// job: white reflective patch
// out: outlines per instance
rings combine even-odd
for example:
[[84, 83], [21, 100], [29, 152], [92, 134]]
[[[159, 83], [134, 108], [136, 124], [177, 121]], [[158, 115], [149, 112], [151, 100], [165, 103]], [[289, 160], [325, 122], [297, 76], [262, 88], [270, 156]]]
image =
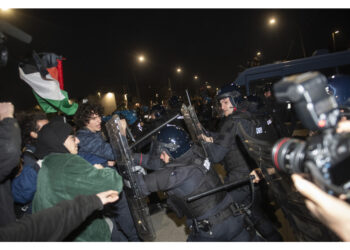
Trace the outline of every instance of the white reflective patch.
[[272, 124], [272, 120], [270, 119], [268, 120], [267, 121], [267, 125], [268, 125]]
[[210, 168], [210, 160], [209, 162], [208, 158], [206, 158], [203, 164], [203, 165], [208, 171]]
[[256, 130], [256, 134], [260, 134], [264, 132], [263, 131], [262, 127], [257, 127]]

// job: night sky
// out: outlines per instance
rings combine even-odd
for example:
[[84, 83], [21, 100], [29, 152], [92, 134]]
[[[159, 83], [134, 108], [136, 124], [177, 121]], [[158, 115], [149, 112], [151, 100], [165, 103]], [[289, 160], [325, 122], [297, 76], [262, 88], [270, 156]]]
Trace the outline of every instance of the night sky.
[[[302, 37], [307, 57], [318, 49], [333, 50], [331, 34], [336, 29], [341, 30], [336, 39], [336, 50], [344, 50], [350, 48], [350, 9], [318, 9], [271, 9], [150, 9], [14, 9], [11, 14], [6, 15], [0, 12], [0, 17], [21, 29], [33, 37], [32, 43], [28, 45], [9, 37], [7, 42], [10, 58], [7, 67], [0, 69], [1, 101], [13, 101], [17, 110], [30, 108], [36, 103], [30, 87], [19, 79], [17, 66], [19, 61], [30, 54], [33, 49], [39, 52], [53, 52], [66, 58], [63, 64], [65, 87], [70, 97], [80, 99], [90, 94], [94, 94], [98, 91], [127, 91], [133, 94], [137, 83], [144, 101], [148, 101], [150, 91], [154, 92], [166, 87], [169, 79], [174, 88], [180, 91], [185, 85], [195, 89], [199, 84], [207, 81], [216, 87], [232, 82], [257, 52], [262, 51], [262, 64], [285, 60], [290, 60], [303, 57], [301, 42]], [[137, 61], [137, 56], [141, 53], [145, 55], [147, 61], [141, 65]], [[268, 26], [268, 19], [273, 16], [277, 19], [277, 23], [275, 27]], [[179, 66], [183, 69], [181, 76], [176, 74], [175, 68]], [[200, 77], [197, 82], [192, 78], [196, 74]]]

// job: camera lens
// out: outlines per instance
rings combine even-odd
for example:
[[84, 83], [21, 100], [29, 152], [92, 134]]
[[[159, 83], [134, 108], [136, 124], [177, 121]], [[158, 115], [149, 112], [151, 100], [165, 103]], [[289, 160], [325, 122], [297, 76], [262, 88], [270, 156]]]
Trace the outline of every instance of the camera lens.
[[297, 139], [287, 138], [283, 138], [278, 140], [273, 147], [272, 152], [272, 160], [275, 166], [279, 171], [283, 171], [290, 174], [303, 172], [302, 163], [305, 157], [305, 153], [304, 152], [306, 144], [305, 142]]

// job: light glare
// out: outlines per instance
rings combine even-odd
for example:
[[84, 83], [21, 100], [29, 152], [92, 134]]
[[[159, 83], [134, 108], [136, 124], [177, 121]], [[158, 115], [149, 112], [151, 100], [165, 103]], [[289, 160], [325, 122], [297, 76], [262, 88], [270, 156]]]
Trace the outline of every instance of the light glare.
[[276, 19], [275, 18], [271, 18], [269, 21], [270, 26], [271, 25], [274, 25], [276, 23]]
[[144, 62], [145, 61], [145, 57], [141, 55], [141, 56], [138, 57], [139, 62]]

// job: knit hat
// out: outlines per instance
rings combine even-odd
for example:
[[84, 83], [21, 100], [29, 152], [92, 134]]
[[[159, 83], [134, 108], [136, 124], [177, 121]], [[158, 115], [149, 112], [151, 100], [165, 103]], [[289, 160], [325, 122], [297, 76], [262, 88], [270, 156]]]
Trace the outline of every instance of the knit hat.
[[35, 154], [39, 159], [43, 159], [47, 155], [51, 153], [70, 153], [67, 149], [63, 144], [69, 135], [73, 134], [73, 128], [62, 120], [55, 119], [55, 120], [49, 122], [49, 123], [42, 127], [38, 134], [37, 147]]

